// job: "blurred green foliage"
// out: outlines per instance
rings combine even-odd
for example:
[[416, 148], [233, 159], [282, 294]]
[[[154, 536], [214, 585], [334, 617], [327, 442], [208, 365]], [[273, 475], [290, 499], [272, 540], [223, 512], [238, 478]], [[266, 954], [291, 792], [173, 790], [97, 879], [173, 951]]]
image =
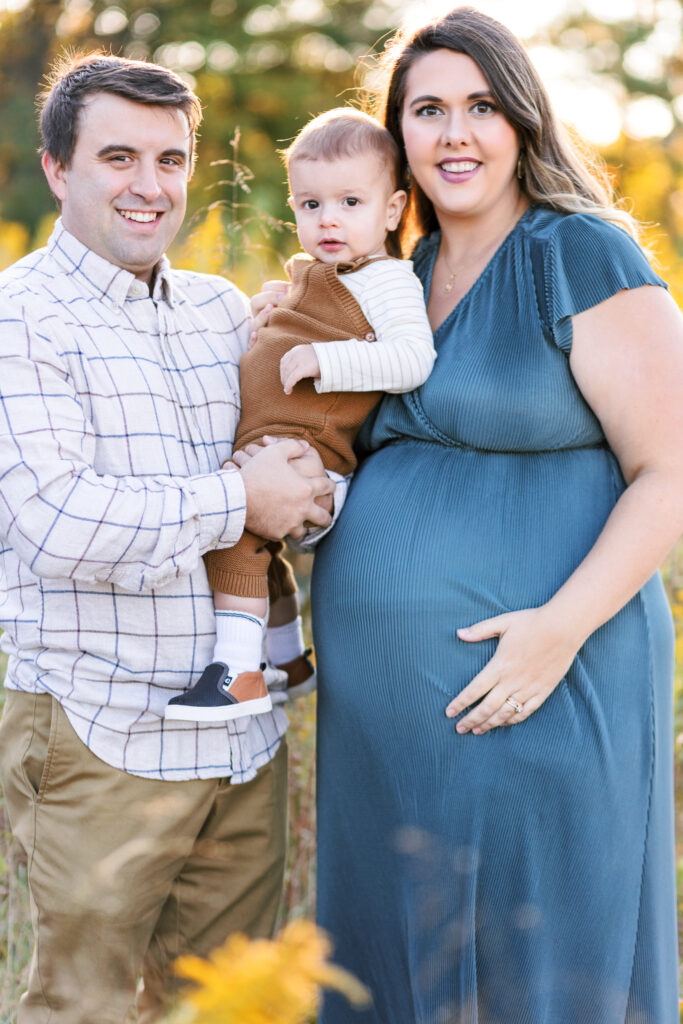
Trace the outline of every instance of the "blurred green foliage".
[[[187, 75], [204, 103], [205, 115], [185, 234], [172, 255], [175, 263], [209, 272], [226, 272], [247, 290], [256, 290], [260, 281], [278, 270], [297, 243], [285, 226], [289, 219], [283, 170], [276, 152], [313, 115], [332, 106], [359, 101], [368, 57], [399, 22], [405, 0], [276, 0], [261, 4], [240, 0], [33, 0], [20, 7], [21, 0], [5, 0], [8, 9], [0, 9], [0, 106], [3, 130], [0, 139], [0, 268], [46, 240], [56, 211], [35, 154], [39, 144], [34, 112], [34, 96], [50, 62], [64, 50], [101, 48], [132, 57], [152, 58]], [[615, 184], [645, 226], [645, 236], [676, 299], [683, 305], [683, 55], [680, 40], [681, 0], [655, 0], [640, 5], [638, 17], [604, 24], [586, 12], [576, 12], [539, 31], [529, 42], [572, 60], [626, 111], [633, 104], [651, 98], [670, 111], [671, 130], [640, 138], [623, 132], [602, 150]], [[296, 705], [291, 740], [290, 814], [291, 838], [282, 919], [312, 912], [315, 844], [314, 785], [314, 697]], [[0, 1024], [10, 1023], [30, 948], [25, 872], [21, 852], [9, 836], [0, 805]], [[678, 739], [676, 769], [679, 815], [683, 800], [683, 640], [677, 646], [675, 726]], [[665, 577], [679, 633], [683, 635], [683, 543], [666, 563]], [[303, 558], [297, 566], [305, 594], [309, 563]], [[683, 877], [683, 846], [678, 869]]]
[[[0, 106], [4, 124], [0, 145], [0, 267], [14, 260], [24, 246], [17, 234], [23, 230], [32, 246], [43, 242], [55, 210], [35, 154], [39, 143], [34, 114], [34, 94], [50, 63], [65, 50], [101, 48], [132, 57], [151, 58], [179, 70], [195, 87], [205, 107], [197, 171], [192, 185], [187, 233], [194, 230], [212, 204], [225, 205], [226, 244], [210, 258], [253, 288], [295, 248], [294, 237], [277, 226], [289, 220], [283, 170], [276, 152], [312, 115], [337, 104], [358, 101], [370, 60], [400, 19], [408, 0], [276, 0], [261, 4], [238, 0], [28, 0], [22, 8], [22, 0], [0, 0]], [[683, 61], [680, 43], [681, 0], [659, 0], [640, 5], [638, 17], [604, 24], [586, 12], [575, 12], [539, 30], [528, 42], [576, 64], [578, 80], [590, 79], [612, 96], [623, 109], [645, 98], [669, 107], [672, 131], [665, 138], [635, 139], [623, 133], [604, 152], [618, 189], [633, 199], [634, 213], [649, 223], [647, 235], [679, 301], [683, 301], [683, 143]]]

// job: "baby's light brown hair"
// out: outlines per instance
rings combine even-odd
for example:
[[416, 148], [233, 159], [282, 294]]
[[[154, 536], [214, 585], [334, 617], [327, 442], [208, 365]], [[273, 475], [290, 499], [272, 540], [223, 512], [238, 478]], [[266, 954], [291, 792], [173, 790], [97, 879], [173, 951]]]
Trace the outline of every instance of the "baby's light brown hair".
[[[307, 123], [287, 148], [279, 151], [288, 173], [293, 162], [300, 160], [331, 160], [375, 153], [389, 172], [394, 190], [406, 187], [401, 180], [401, 163], [399, 149], [390, 132], [372, 116], [352, 107], [338, 107], [322, 113]], [[387, 253], [400, 258], [401, 252], [397, 229], [387, 235]]]

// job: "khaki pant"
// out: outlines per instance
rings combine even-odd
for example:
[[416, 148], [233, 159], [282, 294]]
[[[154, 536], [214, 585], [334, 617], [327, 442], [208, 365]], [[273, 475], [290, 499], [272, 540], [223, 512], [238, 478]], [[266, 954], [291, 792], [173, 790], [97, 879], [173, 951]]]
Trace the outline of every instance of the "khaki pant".
[[155, 1021], [175, 987], [171, 966], [175, 958], [188, 950], [204, 957], [236, 929], [255, 937], [272, 934], [281, 889], [285, 852], [287, 755], [284, 740], [274, 759], [250, 782], [232, 787], [228, 778], [174, 783], [147, 779], [121, 772], [96, 758], [77, 737], [60, 705], [47, 695], [36, 696], [8, 691], [0, 732], [0, 772], [12, 828], [27, 852], [35, 946], [27, 990], [20, 1002], [16, 1024], [119, 1024], [132, 1018], [136, 989], [140, 1023]]

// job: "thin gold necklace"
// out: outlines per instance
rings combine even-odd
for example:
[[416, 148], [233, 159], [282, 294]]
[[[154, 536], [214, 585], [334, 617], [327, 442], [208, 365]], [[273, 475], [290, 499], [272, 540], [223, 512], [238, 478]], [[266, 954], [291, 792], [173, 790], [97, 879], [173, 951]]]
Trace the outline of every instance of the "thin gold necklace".
[[[481, 259], [482, 256], [486, 256], [489, 252], [494, 253], [504, 241], [512, 229], [519, 219], [517, 215], [514, 221], [507, 231], [495, 241], [482, 249], [476, 258]], [[457, 271], [453, 271], [446, 257], [445, 252], [441, 249], [439, 255], [441, 255], [449, 273], [449, 278], [447, 282], [443, 287], [443, 294], [450, 294], [455, 284], [457, 275]]]
[[450, 266], [444, 254], [443, 258], [450, 275], [447, 283], [443, 288], [443, 294], [449, 294], [452, 290], [454, 286], [456, 277], [456, 272], [451, 270]]

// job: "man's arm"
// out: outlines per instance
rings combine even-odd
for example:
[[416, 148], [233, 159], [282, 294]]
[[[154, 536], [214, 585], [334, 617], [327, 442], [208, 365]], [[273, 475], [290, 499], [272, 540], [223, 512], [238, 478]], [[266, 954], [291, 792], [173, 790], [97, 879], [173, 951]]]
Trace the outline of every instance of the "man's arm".
[[[4, 347], [0, 357], [0, 534], [37, 576], [112, 583], [132, 591], [151, 589], [193, 570], [206, 550], [233, 545], [243, 532], [247, 512], [271, 534], [301, 528], [305, 518], [316, 522], [315, 496], [329, 486], [328, 480], [301, 484], [289, 460], [295, 453], [282, 451], [256, 463], [246, 481], [234, 470], [183, 478], [167, 476], [115, 476], [95, 472], [96, 435], [69, 377], [68, 370], [48, 339], [17, 310], [4, 304], [0, 311]], [[293, 500], [295, 511], [283, 517], [281, 509]]]

